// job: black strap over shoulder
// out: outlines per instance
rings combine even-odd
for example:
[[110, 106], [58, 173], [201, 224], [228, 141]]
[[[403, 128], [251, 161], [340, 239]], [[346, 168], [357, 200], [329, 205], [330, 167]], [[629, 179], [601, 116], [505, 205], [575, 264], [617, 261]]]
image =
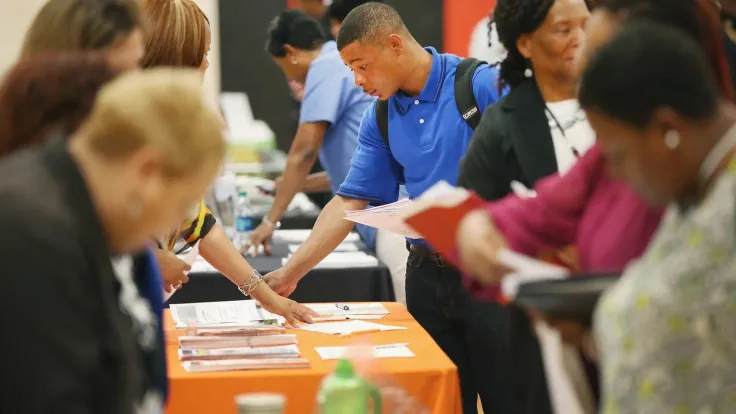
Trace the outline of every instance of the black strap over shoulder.
[[[472, 58], [464, 58], [458, 65], [456, 71], [454, 87], [455, 99], [456, 105], [463, 118], [474, 131], [477, 126], [482, 114], [478, 107], [473, 90], [473, 78], [478, 67], [486, 62]], [[388, 110], [389, 101], [377, 100], [375, 107], [375, 114], [378, 127], [383, 139], [390, 151], [388, 127]]]
[[472, 58], [464, 58], [458, 65], [456, 71], [454, 88], [456, 104], [463, 118], [474, 131], [482, 115], [474, 95], [473, 88], [473, 78], [478, 67], [487, 62]]
[[389, 137], [388, 130], [388, 100], [376, 100], [375, 111], [376, 120], [379, 130], [384, 141], [390, 152], [390, 149], [388, 137]]

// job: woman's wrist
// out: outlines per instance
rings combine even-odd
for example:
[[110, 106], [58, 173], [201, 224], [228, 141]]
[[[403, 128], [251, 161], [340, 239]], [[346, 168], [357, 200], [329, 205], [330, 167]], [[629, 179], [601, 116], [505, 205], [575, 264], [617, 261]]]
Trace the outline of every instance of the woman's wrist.
[[259, 283], [252, 291], [250, 296], [257, 301], [261, 303], [273, 303], [274, 299], [280, 296], [273, 291], [268, 285], [267, 283]]
[[253, 294], [257, 289], [260, 286], [264, 284], [264, 280], [262, 275], [256, 270], [252, 268], [250, 276], [243, 281], [238, 285], [238, 289], [246, 296], [253, 296]]

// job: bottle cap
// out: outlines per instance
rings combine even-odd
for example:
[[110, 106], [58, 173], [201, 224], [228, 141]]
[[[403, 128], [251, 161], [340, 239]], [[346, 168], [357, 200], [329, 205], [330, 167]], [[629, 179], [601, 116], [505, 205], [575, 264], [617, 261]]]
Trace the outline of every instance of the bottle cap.
[[355, 371], [353, 366], [351, 362], [346, 359], [342, 359], [338, 361], [335, 372], [335, 376], [342, 379], [347, 379], [355, 377]]

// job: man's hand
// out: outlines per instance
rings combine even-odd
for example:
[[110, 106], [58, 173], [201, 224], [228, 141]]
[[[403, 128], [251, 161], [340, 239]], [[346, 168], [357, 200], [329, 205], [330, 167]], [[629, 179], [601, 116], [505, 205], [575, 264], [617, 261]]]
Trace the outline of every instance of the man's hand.
[[257, 253], [259, 248], [263, 244], [265, 254], [272, 255], [272, 247], [271, 238], [274, 230], [272, 226], [261, 221], [261, 224], [251, 233], [250, 240], [243, 245], [241, 249], [241, 253], [246, 253], [251, 252], [254, 257]]
[[270, 288], [279, 295], [286, 297], [290, 296], [296, 288], [299, 280], [298, 278], [288, 278], [285, 273], [282, 267], [266, 275], [264, 279]]
[[180, 288], [182, 284], [188, 282], [189, 279], [186, 273], [191, 269], [191, 266], [179, 258], [172, 252], [159, 249], [154, 249], [154, 253], [159, 264], [163, 279], [164, 279], [164, 290], [169, 293], [174, 286]]

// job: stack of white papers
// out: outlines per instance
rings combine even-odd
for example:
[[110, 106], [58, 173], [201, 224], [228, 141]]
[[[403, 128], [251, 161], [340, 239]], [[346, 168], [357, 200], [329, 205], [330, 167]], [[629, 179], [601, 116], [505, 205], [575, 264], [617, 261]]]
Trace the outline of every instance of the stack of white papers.
[[295, 334], [275, 334], [273, 335], [251, 336], [183, 336], [178, 337], [180, 348], [188, 350], [202, 350], [236, 348], [251, 347], [267, 347], [297, 344], [297, 339]]
[[170, 306], [171, 315], [176, 324], [177, 328], [185, 328], [193, 325], [200, 326], [230, 324], [248, 324], [255, 321], [273, 320], [276, 319], [279, 324], [284, 323], [285, 319], [265, 310], [254, 300], [240, 300], [238, 301], [208, 302], [202, 303], [172, 304]]
[[[172, 304], [169, 307], [177, 328], [195, 327], [199, 329], [218, 325], [222, 328], [236, 328], [240, 325], [247, 325], [259, 321], [273, 321], [279, 324], [285, 323], [285, 319], [262, 308], [253, 300], [241, 300], [237, 301], [209, 302], [202, 303]], [[325, 303], [308, 305], [319, 314], [322, 319], [346, 318], [355, 319], [378, 319], [390, 313], [381, 303], [364, 303], [346, 304]]]
[[354, 210], [346, 211], [345, 219], [372, 227], [389, 231], [408, 238], [421, 239], [421, 235], [416, 232], [404, 222], [402, 218], [404, 209], [413, 205], [413, 201], [409, 199], [403, 199], [394, 203], [362, 210]]
[[360, 320], [349, 320], [349, 321], [321, 323], [301, 326], [300, 329], [308, 331], [336, 335], [349, 335], [359, 333], [366, 333], [388, 331], [408, 329], [406, 327], [386, 325]]
[[[299, 244], [303, 242], [308, 238], [311, 233], [311, 230], [275, 230], [273, 236], [273, 238], [289, 243], [294, 243]], [[360, 241], [360, 237], [358, 233], [354, 232], [350, 232], [343, 242], [356, 242]]]
[[[326, 269], [359, 268], [374, 267], [378, 266], [379, 262], [377, 258], [359, 250], [358, 252], [334, 252], [325, 257], [319, 264], [314, 267], [316, 269]], [[282, 259], [282, 265], [286, 265], [291, 256]]]
[[[413, 357], [416, 355], [408, 348], [407, 343], [399, 343], [393, 344], [371, 346], [374, 359], [375, 358], [404, 358]], [[341, 359], [346, 356], [350, 348], [343, 346], [336, 346], [334, 347], [316, 347], [315, 349], [323, 360], [334, 360]]]
[[289, 345], [275, 346], [251, 347], [225, 348], [217, 349], [178, 349], [179, 361], [206, 360], [237, 359], [260, 358], [298, 358], [300, 354], [298, 347], [294, 344]]
[[336, 304], [328, 303], [312, 304], [308, 306], [321, 315], [332, 315], [339, 316], [343, 315], [347, 316], [370, 315], [386, 315], [390, 313], [382, 303], [373, 303]]
[[212, 360], [186, 361], [182, 363], [183, 368], [188, 372], [202, 372], [225, 371], [240, 370], [263, 369], [284, 369], [309, 368], [310, 364], [308, 360], [301, 358], [266, 358], [262, 359], [234, 359]]

